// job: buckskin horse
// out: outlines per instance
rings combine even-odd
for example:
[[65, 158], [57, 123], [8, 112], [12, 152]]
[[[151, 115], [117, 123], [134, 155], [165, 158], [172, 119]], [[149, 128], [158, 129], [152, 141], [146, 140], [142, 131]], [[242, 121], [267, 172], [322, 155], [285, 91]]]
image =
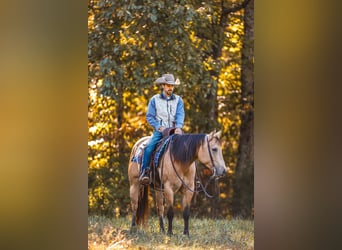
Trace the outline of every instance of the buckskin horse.
[[[179, 191], [183, 191], [182, 204], [184, 224], [184, 234], [189, 236], [189, 227], [190, 205], [195, 189], [195, 184], [196, 168], [195, 161], [198, 160], [213, 172], [213, 177], [220, 177], [227, 173], [227, 169], [222, 155], [221, 140], [220, 142], [221, 131], [217, 132], [214, 131], [209, 134], [187, 134], [179, 135], [177, 134], [171, 135], [168, 143], [165, 147], [164, 153], [161, 157], [157, 168], [150, 169], [152, 173], [151, 180], [155, 188], [156, 202], [156, 207], [159, 218], [160, 232], [165, 233], [163, 217], [165, 208], [168, 221], [168, 235], [172, 235], [172, 223], [174, 215], [173, 206], [175, 193]], [[136, 157], [141, 157], [143, 148], [151, 137], [147, 136], [138, 140], [133, 147], [131, 152], [128, 173], [130, 185], [130, 194], [132, 214], [132, 221], [131, 228], [134, 229], [138, 225], [146, 225], [148, 213], [148, 203], [149, 185], [141, 185], [139, 181], [140, 165], [139, 161], [133, 160]]]

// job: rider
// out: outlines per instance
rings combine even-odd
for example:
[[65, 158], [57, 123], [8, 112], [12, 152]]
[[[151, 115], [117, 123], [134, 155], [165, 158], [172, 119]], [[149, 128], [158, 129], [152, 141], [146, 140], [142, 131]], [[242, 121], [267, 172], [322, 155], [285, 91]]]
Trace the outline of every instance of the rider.
[[157, 84], [161, 84], [162, 88], [162, 92], [153, 96], [149, 101], [148, 106], [146, 117], [147, 121], [154, 129], [152, 136], [145, 148], [142, 161], [141, 172], [139, 180], [144, 185], [149, 183], [149, 165], [152, 153], [154, 150], [157, 144], [162, 138], [162, 131], [166, 128], [176, 127], [174, 134], [182, 134], [182, 129], [185, 115], [184, 110], [184, 106], [183, 101], [181, 97], [173, 93], [174, 85], [179, 85], [179, 78], [175, 82], [173, 74], [164, 74], [154, 82]]

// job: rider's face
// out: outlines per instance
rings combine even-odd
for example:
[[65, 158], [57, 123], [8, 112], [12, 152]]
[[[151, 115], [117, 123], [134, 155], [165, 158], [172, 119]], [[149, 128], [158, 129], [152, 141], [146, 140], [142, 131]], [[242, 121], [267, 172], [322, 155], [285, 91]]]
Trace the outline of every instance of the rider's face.
[[165, 95], [169, 97], [170, 96], [171, 96], [173, 92], [174, 86], [173, 84], [163, 84], [163, 88]]

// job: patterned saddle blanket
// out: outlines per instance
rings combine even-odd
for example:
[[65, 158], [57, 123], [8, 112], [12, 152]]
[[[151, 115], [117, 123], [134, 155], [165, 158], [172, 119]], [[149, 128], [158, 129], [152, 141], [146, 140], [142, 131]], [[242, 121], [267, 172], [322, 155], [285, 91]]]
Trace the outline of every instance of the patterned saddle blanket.
[[[152, 155], [151, 163], [154, 167], [158, 167], [159, 163], [159, 162], [165, 151], [173, 135], [172, 135], [165, 137], [162, 139], [160, 141], [157, 145], [155, 150]], [[142, 163], [143, 153], [148, 141], [146, 141], [140, 145], [136, 151], [136, 152], [132, 159], [132, 162], [138, 163], [140, 166]]]
[[139, 164], [140, 166], [142, 163], [142, 158], [144, 150], [144, 149], [146, 146], [149, 140], [147, 140], [140, 145], [139, 146], [136, 151], [135, 155], [132, 157], [131, 161]]

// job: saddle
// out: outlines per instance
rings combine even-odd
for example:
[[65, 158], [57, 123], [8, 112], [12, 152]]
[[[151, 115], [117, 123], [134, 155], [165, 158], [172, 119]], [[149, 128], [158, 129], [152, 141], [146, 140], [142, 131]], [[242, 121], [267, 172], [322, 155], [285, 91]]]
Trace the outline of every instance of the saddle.
[[175, 133], [175, 129], [177, 128], [171, 127], [169, 128], [165, 128], [162, 132], [163, 138], [167, 137]]
[[[152, 158], [150, 159], [154, 159], [156, 152], [160, 151], [161, 146], [164, 139], [173, 134], [174, 134], [176, 128], [170, 127], [172, 128], [168, 128], [164, 129], [162, 133], [163, 137], [157, 145], [156, 148], [152, 154]], [[148, 141], [146, 141], [140, 145], [137, 150], [135, 154], [130, 161], [138, 163], [140, 166], [142, 162], [142, 158], [145, 148], [146, 144], [147, 146]], [[151, 163], [150, 166], [152, 165]], [[151, 162], [152, 164], [152, 161]]]
[[[151, 183], [151, 187], [153, 184], [153, 188], [162, 188], [160, 184], [160, 178], [157, 169], [159, 166], [160, 161], [166, 149], [168, 144], [171, 140], [171, 138], [174, 134], [176, 128], [172, 127], [171, 128], [167, 128], [163, 130], [162, 134], [163, 136], [161, 140], [158, 143], [156, 147], [151, 156], [150, 167], [150, 176], [152, 181]], [[136, 152], [136, 154], [132, 157], [131, 161], [135, 162], [141, 165], [143, 155], [147, 142], [146, 142], [139, 146], [139, 147]]]

